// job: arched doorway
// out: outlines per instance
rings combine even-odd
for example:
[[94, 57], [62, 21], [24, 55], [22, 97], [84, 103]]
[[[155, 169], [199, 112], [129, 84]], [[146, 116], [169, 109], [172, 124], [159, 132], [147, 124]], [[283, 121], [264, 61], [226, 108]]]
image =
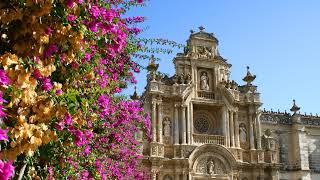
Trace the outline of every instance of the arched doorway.
[[232, 153], [224, 147], [220, 145], [209, 144], [205, 144], [196, 148], [192, 153], [189, 158], [189, 168], [191, 169], [190, 178], [192, 180], [226, 180], [237, 179], [238, 175], [237, 166], [236, 160]]

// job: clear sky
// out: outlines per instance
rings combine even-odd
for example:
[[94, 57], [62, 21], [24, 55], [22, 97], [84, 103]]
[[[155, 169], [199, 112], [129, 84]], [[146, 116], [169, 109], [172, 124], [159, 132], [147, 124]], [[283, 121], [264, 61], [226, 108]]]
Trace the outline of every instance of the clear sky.
[[[206, 27], [205, 31], [214, 33], [219, 40], [219, 47], [221, 55], [233, 65], [231, 69], [231, 78], [235, 80], [240, 84], [244, 84], [242, 80], [246, 72], [246, 65], [251, 66], [251, 72], [258, 76], [254, 82], [258, 87], [263, 103], [263, 108], [283, 111], [291, 109], [293, 97], [301, 108], [301, 112], [316, 113], [320, 114], [320, 44], [320, 0], [271, 0], [265, 1], [247, 0], [152, 0], [145, 3], [146, 7], [135, 9], [130, 13], [145, 16], [149, 19], [142, 26], [149, 27], [141, 36], [146, 37], [165, 38], [184, 44], [190, 34], [189, 29], [197, 30], [200, 25]], [[176, 53], [183, 50], [178, 50], [171, 55], [157, 55], [161, 60], [159, 70], [172, 76], [174, 72], [172, 60]], [[146, 84], [146, 74], [143, 72], [137, 76], [138, 81], [137, 88], [140, 95]], [[132, 87], [130, 87], [125, 93], [132, 93]]]

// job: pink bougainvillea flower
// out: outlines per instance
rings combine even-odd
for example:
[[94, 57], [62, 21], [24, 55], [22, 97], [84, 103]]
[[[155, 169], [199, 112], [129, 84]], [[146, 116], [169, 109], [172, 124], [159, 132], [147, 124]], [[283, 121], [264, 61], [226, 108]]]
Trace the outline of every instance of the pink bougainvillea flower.
[[75, 15], [71, 14], [70, 13], [67, 17], [68, 21], [72, 22], [76, 20], [75, 19], [77, 18]]
[[9, 141], [7, 133], [8, 133], [8, 129], [1, 129], [0, 127], [0, 140], [3, 141]]
[[37, 79], [41, 79], [42, 77], [41, 73], [39, 69], [35, 69], [33, 72], [33, 76]]
[[7, 116], [6, 115], [6, 113], [2, 110], [4, 109], [3, 104], [4, 100], [3, 97], [3, 93], [4, 92], [0, 91], [0, 118]]
[[6, 161], [0, 160], [0, 174], [1, 180], [9, 180], [12, 176], [13, 178], [14, 172], [14, 166], [12, 165], [12, 161]]
[[57, 89], [55, 92], [56, 95], [59, 96], [62, 94], [62, 90], [61, 89]]
[[65, 3], [68, 8], [74, 8], [76, 4], [73, 0], [65, 0]]
[[66, 125], [72, 125], [72, 121], [73, 122], [71, 114], [68, 112], [66, 112], [63, 120]]
[[3, 69], [0, 69], [0, 85], [8, 85], [10, 82], [10, 80], [6, 73]]
[[58, 47], [56, 44], [52, 44], [48, 45], [48, 46], [44, 51], [43, 56], [44, 54], [44, 58], [46, 58], [50, 57], [55, 53], [57, 52], [59, 48]]
[[43, 82], [43, 84], [42, 88], [46, 91], [50, 90], [54, 87], [53, 86], [51, 82], [51, 79], [47, 77], [45, 79], [44, 77], [42, 84]]
[[51, 36], [54, 30], [50, 27], [48, 27], [45, 31], [46, 34], [50, 36]]
[[89, 11], [91, 15], [95, 18], [98, 18], [100, 15], [100, 11], [99, 7], [94, 5], [94, 6], [91, 7], [90, 11]]

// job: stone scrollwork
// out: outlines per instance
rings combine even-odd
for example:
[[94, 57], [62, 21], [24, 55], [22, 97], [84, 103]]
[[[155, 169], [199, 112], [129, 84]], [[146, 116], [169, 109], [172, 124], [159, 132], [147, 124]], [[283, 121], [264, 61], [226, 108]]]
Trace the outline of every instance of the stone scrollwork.
[[156, 145], [152, 145], [151, 148], [151, 156], [157, 156], [157, 146]]
[[215, 54], [215, 49], [210, 47], [204, 46], [192, 46], [185, 49], [185, 51], [186, 55], [193, 58], [204, 58], [208, 59], [210, 58], [214, 58]]

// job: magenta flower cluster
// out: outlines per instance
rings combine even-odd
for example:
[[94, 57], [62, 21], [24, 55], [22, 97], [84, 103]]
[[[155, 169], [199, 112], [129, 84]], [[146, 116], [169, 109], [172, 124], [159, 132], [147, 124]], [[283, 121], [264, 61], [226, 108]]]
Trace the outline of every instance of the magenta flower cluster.
[[[14, 168], [12, 164], [14, 162], [10, 161], [5, 161], [0, 159], [0, 178], [3, 180], [7, 180], [11, 178], [14, 174]], [[5, 86], [9, 85], [10, 81], [4, 70], [0, 69], [0, 84], [1, 86]], [[3, 104], [5, 101], [3, 98], [3, 93], [4, 92], [0, 91], [0, 121], [6, 116], [6, 112], [5, 114]], [[9, 141], [8, 134], [8, 129], [6, 128], [4, 129], [0, 126], [0, 141]], [[1, 122], [0, 122], [0, 125], [4, 124]]]

